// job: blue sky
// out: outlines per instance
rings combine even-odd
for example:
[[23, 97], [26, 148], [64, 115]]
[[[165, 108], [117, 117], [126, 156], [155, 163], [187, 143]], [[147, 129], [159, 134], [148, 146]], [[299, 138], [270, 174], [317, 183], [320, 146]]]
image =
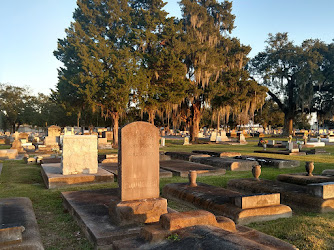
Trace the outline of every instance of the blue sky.
[[[62, 64], [53, 56], [53, 52], [57, 47], [57, 39], [65, 36], [65, 28], [69, 27], [76, 4], [76, 0], [0, 0], [0, 83], [7, 83], [18, 86], [29, 86], [35, 94], [39, 92], [48, 94], [50, 87], [54, 89], [57, 82], [57, 70]], [[236, 16], [235, 24], [237, 27], [231, 35], [239, 38], [242, 43], [252, 47], [251, 57], [264, 49], [268, 33], [289, 32], [289, 38], [299, 45], [304, 39], [317, 38], [326, 42], [330, 43], [334, 37], [333, 27], [334, 21], [334, 0], [233, 0], [233, 12]], [[166, 9], [171, 15], [180, 17], [181, 13], [178, 4], [178, 0], [168, 1]]]

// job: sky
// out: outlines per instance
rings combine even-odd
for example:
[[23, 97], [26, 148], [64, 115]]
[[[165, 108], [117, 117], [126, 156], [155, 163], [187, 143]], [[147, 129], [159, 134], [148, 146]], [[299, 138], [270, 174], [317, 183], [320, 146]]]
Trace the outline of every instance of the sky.
[[[34, 94], [41, 93], [49, 94], [51, 89], [55, 89], [57, 82], [57, 69], [63, 65], [53, 56], [53, 51], [57, 49], [57, 40], [65, 37], [65, 29], [69, 27], [72, 20], [72, 14], [76, 7], [76, 0], [0, 0], [0, 83], [9, 84], [22, 87], [28, 86]], [[299, 46], [304, 39], [320, 39], [330, 44], [334, 38], [334, 17], [333, 13], [334, 7], [334, 0], [233, 0], [233, 5], [232, 13], [236, 16], [235, 23], [235, 28], [231, 36], [239, 38], [242, 44], [252, 46], [252, 51], [248, 56], [252, 57], [264, 50], [269, 33], [288, 32], [291, 39]], [[181, 17], [181, 12], [177, 0], [169, 0], [165, 9], [172, 16]]]

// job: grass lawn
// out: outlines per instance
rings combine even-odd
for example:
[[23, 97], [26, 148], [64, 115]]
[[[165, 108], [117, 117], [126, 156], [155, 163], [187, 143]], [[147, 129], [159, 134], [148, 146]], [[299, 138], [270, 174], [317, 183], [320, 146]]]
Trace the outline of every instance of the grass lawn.
[[[59, 189], [49, 190], [45, 188], [40, 172], [40, 166], [23, 164], [23, 161], [3, 161], [4, 166], [0, 178], [0, 198], [11, 197], [28, 197], [32, 200], [37, 220], [39, 225], [43, 243], [46, 249], [93, 249], [93, 246], [86, 239], [82, 232], [73, 219], [69, 214], [64, 212], [60, 193], [64, 191], [106, 188], [113, 188], [118, 187], [116, 183], [77, 187], [72, 187]], [[300, 249], [334, 249], [334, 213], [323, 214], [309, 213], [295, 210], [292, 218], [283, 219], [267, 222], [257, 223], [253, 223], [249, 225], [251, 227], [289, 242], [295, 245]], [[184, 140], [166, 140], [166, 147], [161, 150], [166, 151], [179, 151], [190, 152], [193, 150], [236, 151], [249, 155], [260, 155], [265, 157], [269, 157], [300, 160], [302, 166], [291, 169], [278, 169], [263, 167], [260, 178], [271, 179], [275, 179], [278, 174], [287, 173], [304, 172], [304, 161], [315, 161], [315, 167], [314, 173], [319, 174], [325, 169], [334, 168], [334, 146], [326, 146], [326, 150], [333, 155], [320, 155], [292, 156], [273, 154], [257, 154], [252, 151], [260, 149], [257, 145], [258, 139], [250, 138], [248, 145], [237, 146], [206, 144], [201, 144], [186, 146], [182, 146]], [[250, 172], [235, 172], [227, 171], [226, 175], [218, 176], [199, 177], [197, 181], [217, 186], [226, 187], [228, 180], [236, 178], [247, 178], [252, 176]], [[187, 182], [186, 178], [175, 177], [171, 178], [161, 179], [160, 184], [161, 189], [166, 183], [181, 182]], [[190, 208], [169, 200], [169, 207], [183, 211]], [[98, 153], [115, 153], [115, 150], [104, 150]]]

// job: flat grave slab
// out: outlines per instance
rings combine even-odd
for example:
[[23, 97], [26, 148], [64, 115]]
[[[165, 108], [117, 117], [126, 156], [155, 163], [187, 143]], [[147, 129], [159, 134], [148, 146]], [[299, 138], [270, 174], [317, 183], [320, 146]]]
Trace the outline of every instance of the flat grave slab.
[[226, 152], [228, 151], [220, 152], [211, 151], [199, 150], [196, 150], [192, 151], [193, 153], [200, 154], [207, 154], [211, 156], [218, 157], [233, 157], [240, 156], [242, 155], [238, 152]]
[[94, 184], [99, 183], [114, 182], [114, 175], [111, 173], [99, 167], [96, 174], [83, 174], [63, 175], [60, 163], [51, 163], [49, 164], [41, 164], [41, 171], [44, 182], [47, 188], [51, 189], [61, 187], [72, 185]]
[[333, 176], [334, 178], [334, 169], [326, 169], [328, 170], [323, 170], [322, 175], [323, 176]]
[[15, 198], [10, 198], [0, 199], [0, 243], [0, 249], [44, 249], [42, 243], [40, 235], [38, 226], [30, 199], [23, 197], [17, 197]]
[[96, 248], [101, 248], [110, 249], [113, 241], [121, 239], [123, 240], [132, 236], [138, 235], [142, 227], [143, 226], [124, 226], [120, 227], [113, 224], [110, 219], [108, 207], [111, 200], [117, 198], [118, 189], [102, 189], [98, 190], [77, 191], [69, 192], [62, 192], [63, 202], [64, 206], [75, 219], [84, 232], [87, 238], [94, 244]]
[[[118, 165], [117, 163], [107, 163], [105, 164], [99, 164], [99, 168], [100, 167], [104, 169], [109, 172], [113, 173], [115, 177], [117, 177]], [[159, 174], [160, 178], [171, 178], [173, 175], [174, 174], [170, 171], [165, 170], [161, 168], [159, 170]]]
[[334, 180], [334, 176], [332, 177], [325, 176], [319, 175], [307, 176], [307, 173], [298, 173], [294, 174], [281, 174], [277, 176], [277, 180], [283, 182], [300, 185], [306, 185], [314, 183], [333, 182]]
[[216, 168], [221, 168], [232, 171], [249, 171], [253, 168], [252, 167], [260, 164], [256, 161], [251, 161], [239, 159], [230, 158], [210, 157], [193, 157], [192, 156], [191, 161], [203, 164], [212, 166]]
[[18, 152], [19, 153], [17, 149], [1, 149], [0, 152], [0, 159], [14, 159], [18, 156]]
[[[277, 199], [278, 194], [274, 195], [276, 197], [264, 197], [266, 196], [257, 197], [253, 195], [253, 197], [244, 197], [241, 193], [234, 191], [201, 183], [197, 183], [197, 187], [191, 187], [186, 183], [172, 183], [167, 185], [163, 188], [162, 193], [165, 197], [176, 200], [191, 206], [206, 210], [218, 215], [227, 217], [240, 224], [247, 224], [251, 222], [273, 220], [279, 218], [292, 217], [292, 210], [288, 206], [279, 204], [279, 198]], [[246, 208], [242, 208], [242, 203], [244, 202], [248, 203]]]
[[42, 157], [44, 158], [40, 160], [40, 163], [43, 164], [57, 163], [61, 163], [61, 157], [48, 157], [46, 158]]
[[299, 167], [300, 165], [300, 161], [294, 160], [290, 160], [271, 158], [266, 157], [250, 156], [245, 155], [243, 156], [235, 157], [236, 159], [251, 160], [256, 161], [262, 166], [278, 168], [279, 169], [284, 168], [288, 168]]
[[334, 199], [323, 199], [309, 193], [309, 189], [308, 185], [298, 185], [284, 182], [267, 180], [262, 179], [258, 180], [250, 179], [233, 179], [228, 182], [227, 187], [229, 189], [241, 192], [246, 194], [265, 193], [280, 193], [281, 197], [281, 202], [288, 205], [293, 208], [322, 213], [330, 212], [334, 212]]
[[275, 151], [261, 150], [257, 150], [253, 152], [258, 153], [274, 154], [290, 155], [306, 155], [306, 152], [292, 152], [281, 150], [283, 151]]
[[202, 154], [198, 154], [186, 152], [166, 152], [165, 155], [170, 156], [173, 160], [177, 160], [190, 161], [190, 160], [193, 156], [202, 157], [210, 157], [210, 155]]
[[[187, 223], [187, 214], [191, 215], [190, 222], [194, 222], [199, 217], [194, 215], [196, 213], [203, 212], [199, 210], [198, 211], [194, 211], [179, 213], [174, 213], [166, 215], [167, 216], [181, 217], [182, 223], [177, 223], [177, 230], [171, 230], [165, 229], [164, 221], [160, 221], [160, 223], [156, 225], [148, 225], [144, 227], [140, 236], [127, 239], [126, 241], [122, 240], [115, 241], [112, 246], [116, 249], [167, 249], [213, 249], [211, 250], [230, 249], [296, 249], [293, 245], [245, 226], [238, 225], [234, 225], [233, 221], [221, 216], [215, 218], [217, 226], [211, 225], [213, 220], [210, 218], [203, 218], [198, 225], [190, 226], [186, 226], [193, 223]], [[170, 235], [176, 235], [178, 236], [177, 240], [173, 240], [165, 239]]]
[[222, 175], [226, 173], [226, 170], [224, 169], [219, 168], [215, 168], [211, 166], [187, 161], [177, 160], [172, 160], [168, 161], [160, 161], [160, 169], [166, 170], [172, 172], [174, 176], [188, 177], [189, 170], [196, 170], [197, 174], [201, 176]]

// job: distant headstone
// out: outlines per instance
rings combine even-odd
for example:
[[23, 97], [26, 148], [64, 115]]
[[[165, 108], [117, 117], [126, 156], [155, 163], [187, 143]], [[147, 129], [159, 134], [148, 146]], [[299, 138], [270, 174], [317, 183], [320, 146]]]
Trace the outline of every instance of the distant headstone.
[[246, 141], [245, 137], [243, 133], [239, 133], [238, 136], [238, 142], [243, 143], [247, 142]]
[[97, 173], [98, 168], [97, 145], [97, 135], [80, 135], [82, 136], [76, 135], [70, 136], [64, 136], [63, 141], [62, 159], [61, 166], [63, 175], [80, 174], [93, 174]]
[[183, 145], [190, 145], [189, 141], [189, 137], [187, 135], [185, 138], [184, 136], [184, 141]]
[[217, 138], [216, 139], [217, 135], [217, 132], [216, 131], [212, 131], [210, 136], [210, 140], [211, 142], [215, 142]]
[[160, 146], [163, 147], [165, 146], [165, 138], [162, 137], [161, 139], [161, 143]]

